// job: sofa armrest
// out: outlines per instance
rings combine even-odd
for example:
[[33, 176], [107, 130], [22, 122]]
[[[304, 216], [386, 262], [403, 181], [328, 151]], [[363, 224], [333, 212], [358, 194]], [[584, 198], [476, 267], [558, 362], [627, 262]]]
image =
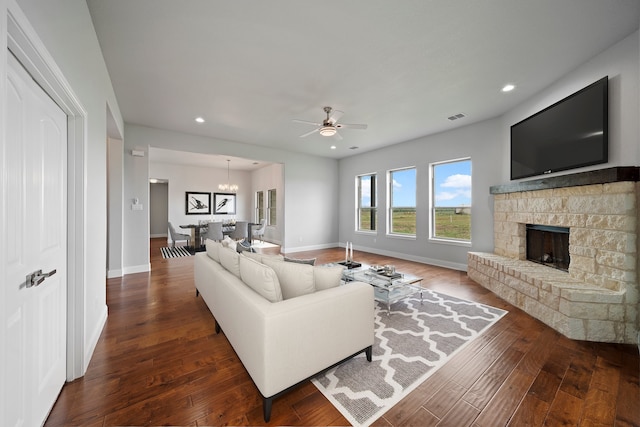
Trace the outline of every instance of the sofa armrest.
[[358, 281], [349, 284], [272, 304], [264, 314], [264, 322], [262, 326], [262, 342], [256, 344], [263, 348], [257, 351], [263, 354], [254, 361], [260, 364], [260, 380], [256, 379], [256, 384], [260, 383], [261, 392], [267, 397], [275, 394], [373, 344], [374, 340], [374, 299], [373, 288], [369, 285]]

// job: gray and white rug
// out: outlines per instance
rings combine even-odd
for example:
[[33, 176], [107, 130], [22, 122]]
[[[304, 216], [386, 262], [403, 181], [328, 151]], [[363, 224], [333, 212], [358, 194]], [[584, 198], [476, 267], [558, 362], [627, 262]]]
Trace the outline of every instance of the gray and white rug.
[[373, 348], [373, 359], [370, 364], [362, 354], [314, 378], [312, 382], [354, 426], [367, 426], [377, 419], [417, 387], [454, 355], [506, 314], [504, 310], [425, 289], [423, 304], [418, 297], [407, 299], [392, 305], [391, 315], [387, 316], [386, 308], [377, 304], [375, 312], [375, 340]]

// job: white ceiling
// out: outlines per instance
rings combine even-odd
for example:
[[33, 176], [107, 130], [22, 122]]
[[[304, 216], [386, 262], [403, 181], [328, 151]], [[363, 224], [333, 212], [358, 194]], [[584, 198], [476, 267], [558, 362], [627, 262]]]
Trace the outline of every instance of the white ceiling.
[[[501, 115], [606, 48], [635, 31], [640, 21], [640, 2], [636, 0], [401, 0], [352, 0], [346, 1], [256, 0], [87, 0], [124, 120], [131, 123], [336, 158], [340, 158]], [[342, 123], [368, 123], [368, 130], [342, 129], [342, 141], [314, 134], [304, 139], [298, 137], [314, 127], [292, 122], [293, 118], [317, 122], [323, 120], [325, 104], [345, 112]], [[499, 91], [506, 82], [518, 85], [514, 91], [505, 94]], [[463, 112], [467, 117], [451, 122], [447, 117]], [[199, 115], [207, 121], [200, 125], [193, 120]]]

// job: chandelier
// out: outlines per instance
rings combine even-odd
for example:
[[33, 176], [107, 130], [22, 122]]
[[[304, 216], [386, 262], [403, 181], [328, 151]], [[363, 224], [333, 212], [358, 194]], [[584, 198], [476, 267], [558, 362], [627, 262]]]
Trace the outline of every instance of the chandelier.
[[231, 160], [227, 159], [227, 183], [225, 184], [219, 184], [218, 188], [222, 191], [227, 192], [235, 192], [239, 189], [238, 185], [233, 184], [232, 186], [230, 183], [230, 178], [229, 169], [230, 161]]

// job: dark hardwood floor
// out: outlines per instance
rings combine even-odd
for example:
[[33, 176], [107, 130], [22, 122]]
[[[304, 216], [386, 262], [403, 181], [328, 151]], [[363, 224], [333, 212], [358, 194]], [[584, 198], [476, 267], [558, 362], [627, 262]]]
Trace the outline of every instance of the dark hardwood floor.
[[[151, 239], [152, 272], [128, 275], [122, 278], [106, 280], [109, 317], [85, 376], [65, 386], [45, 426], [183, 425], [263, 425], [261, 397], [223, 334], [215, 335], [213, 318], [202, 299], [195, 296], [193, 281], [193, 257], [164, 260], [158, 248], [167, 242], [163, 239]], [[636, 346], [571, 341], [474, 283], [462, 272], [355, 251], [354, 259], [372, 264], [395, 264], [397, 269], [424, 277], [423, 286], [449, 294], [506, 309], [510, 313], [468, 346], [374, 424], [381, 426], [555, 426], [640, 426], [639, 356]], [[274, 402], [270, 425], [347, 425], [347, 421], [311, 383], [307, 382]], [[337, 248], [295, 254], [296, 257], [317, 257], [319, 263], [340, 260], [345, 250]]]

